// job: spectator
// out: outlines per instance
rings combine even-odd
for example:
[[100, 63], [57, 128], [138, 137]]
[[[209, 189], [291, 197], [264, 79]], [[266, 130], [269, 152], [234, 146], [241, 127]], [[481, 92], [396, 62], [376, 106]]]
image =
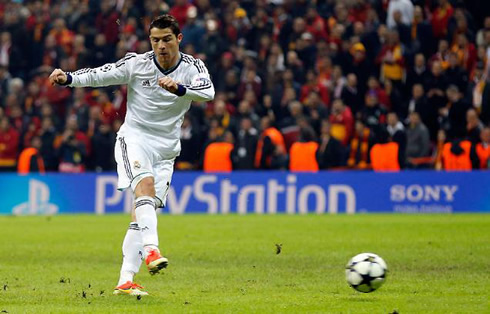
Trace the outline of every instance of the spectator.
[[250, 170], [254, 168], [254, 165], [256, 153], [258, 138], [257, 130], [253, 127], [251, 119], [249, 117], [245, 117], [240, 120], [240, 125], [232, 154], [233, 165], [234, 165], [233, 169], [240, 170]]
[[374, 135], [376, 139], [380, 136], [383, 126], [386, 122], [386, 109], [380, 106], [376, 93], [372, 92], [368, 92], [366, 96], [366, 105], [360, 113], [360, 116], [366, 126], [370, 128]]
[[402, 100], [402, 96], [400, 92], [397, 88], [393, 86], [393, 84], [391, 80], [386, 80], [384, 84], [384, 90], [388, 101], [384, 104], [386, 109], [389, 111], [391, 111], [395, 112], [398, 116], [403, 114], [405, 110], [404, 105]]
[[[90, 155], [92, 151], [90, 138], [83, 132], [79, 130], [78, 126], [78, 122], [74, 116], [71, 116], [67, 118], [67, 119], [65, 127], [65, 132], [69, 131], [71, 135], [73, 135], [77, 141], [77, 145], [83, 146], [83, 151], [88, 155]], [[60, 145], [59, 141], [66, 141], [65, 137], [67, 136], [63, 135], [59, 137], [55, 143], [56, 147]]]
[[321, 120], [327, 118], [329, 113], [327, 107], [325, 103], [323, 103], [318, 92], [313, 90], [314, 91], [310, 91], [307, 97], [304, 102], [305, 107], [307, 114], [309, 117], [309, 122], [311, 126], [312, 126], [316, 133], [319, 133], [320, 129]]
[[347, 75], [347, 82], [342, 91], [341, 96], [343, 103], [347, 105], [351, 110], [355, 116], [360, 111], [364, 104], [362, 98], [363, 96], [358, 89], [358, 85], [357, 76], [351, 73], [351, 74]]
[[186, 26], [188, 20], [189, 12], [190, 12], [197, 9], [191, 3], [186, 0], [176, 0], [174, 5], [170, 8], [169, 14], [170, 14], [176, 18], [180, 26], [182, 27]]
[[114, 9], [113, 1], [109, 0], [102, 0], [100, 3], [100, 13], [96, 17], [95, 22], [95, 26], [99, 34], [104, 34], [106, 42], [110, 45], [116, 44], [118, 40], [119, 29], [119, 25], [118, 21], [120, 17], [118, 11]]
[[439, 4], [436, 8], [432, 13], [432, 21], [431, 19], [433, 33], [435, 38], [440, 39], [445, 37], [448, 35], [447, 32], [449, 18], [453, 15], [454, 10], [448, 0], [438, 0]]
[[397, 31], [399, 35], [400, 41], [406, 48], [408, 52], [411, 47], [412, 38], [411, 37], [411, 29], [410, 24], [408, 25], [404, 23], [403, 22], [403, 17], [401, 11], [396, 11], [393, 13], [393, 17], [395, 22], [395, 26], [393, 29]]
[[91, 140], [91, 147], [93, 152], [91, 158], [91, 163], [90, 167], [97, 172], [113, 171], [116, 170], [116, 164], [114, 158], [114, 144], [116, 140], [116, 137], [113, 131], [109, 120], [105, 119], [98, 127], [98, 129], [92, 137]]
[[414, 62], [413, 66], [409, 68], [407, 72], [406, 85], [406, 89], [409, 95], [412, 89], [415, 84], [424, 84], [428, 80], [429, 74], [427, 70], [425, 56], [421, 53], [415, 54]]
[[483, 27], [483, 28], [478, 31], [476, 35], [476, 42], [477, 46], [484, 46], [485, 44], [485, 33], [489, 31], [490, 31], [490, 16], [485, 17]]
[[409, 114], [409, 124], [406, 132], [407, 136], [406, 155], [407, 159], [407, 163], [413, 167], [418, 165], [415, 159], [429, 156], [430, 150], [430, 139], [429, 132], [427, 128], [421, 120], [418, 112], [414, 111]]
[[255, 112], [250, 103], [250, 101], [246, 100], [242, 100], [239, 104], [237, 111], [231, 125], [229, 127], [235, 135], [236, 134], [238, 133], [236, 132], [239, 127], [239, 124], [242, 118], [248, 118], [251, 120], [253, 127], [258, 128], [260, 121], [258, 120], [260, 120], [258, 116]]
[[483, 92], [486, 84], [486, 80], [483, 74], [485, 66], [483, 62], [479, 61], [476, 65], [474, 70], [470, 78], [468, 86], [466, 86], [466, 93], [465, 93], [467, 101], [470, 103], [476, 108], [481, 111], [483, 103], [482, 104], [483, 98]]
[[378, 98], [380, 104], [386, 108], [392, 107], [391, 106], [390, 99], [386, 93], [385, 89], [381, 86], [377, 78], [373, 76], [370, 76], [367, 82], [368, 91], [370, 92], [374, 92]]
[[394, 30], [390, 30], [388, 33], [388, 37], [386, 43], [382, 47], [376, 59], [377, 64], [381, 66], [381, 78], [386, 79], [392, 80], [395, 86], [400, 86], [403, 78], [405, 74], [405, 67], [404, 48], [401, 44], [398, 31]]
[[194, 124], [191, 118], [190, 114], [185, 114], [183, 122], [181, 128], [180, 140], [182, 149], [180, 154], [176, 161], [176, 169], [181, 170], [193, 170], [197, 169], [197, 165], [199, 158], [198, 152], [196, 152], [196, 148], [200, 146], [200, 142], [201, 138], [198, 128]]
[[[290, 69], [292, 73], [292, 77], [294, 78], [296, 82], [303, 83], [305, 82], [305, 68], [303, 63], [298, 57], [297, 51], [291, 50], [287, 52], [286, 62], [287, 64], [287, 69]], [[318, 78], [318, 82], [321, 84], [325, 85], [321, 78]]]
[[474, 144], [478, 143], [480, 140], [480, 134], [484, 127], [484, 126], [480, 119], [479, 119], [477, 111], [473, 108], [471, 108], [466, 111], [466, 134], [465, 138]]
[[76, 138], [73, 131], [69, 129], [66, 129], [62, 136], [61, 145], [58, 150], [59, 162], [60, 160], [58, 171], [65, 173], [84, 173], [86, 168], [85, 165], [87, 157], [85, 146], [78, 140]]
[[53, 27], [48, 34], [48, 38], [54, 38], [56, 45], [56, 47], [60, 47], [63, 51], [65, 55], [71, 55], [73, 51], [73, 42], [75, 38], [75, 34], [70, 30], [66, 26], [66, 21], [62, 18], [58, 18], [53, 21]]
[[370, 168], [370, 160], [369, 153], [371, 149], [375, 142], [373, 133], [370, 128], [365, 125], [362, 120], [356, 120], [355, 125], [355, 130], [353, 138], [350, 143], [350, 147], [349, 156], [347, 161], [347, 165], [349, 168], [358, 169], [364, 170]]
[[441, 62], [441, 67], [443, 70], [447, 68], [449, 64], [449, 53], [450, 53], [448, 40], [444, 39], [440, 39], [438, 43], [438, 47], [437, 52], [433, 55], [431, 57], [429, 61], [429, 65], [432, 69], [432, 67], [435, 61], [437, 61]]
[[399, 12], [401, 16], [401, 20], [404, 25], [410, 26], [413, 20], [414, 12], [414, 7], [413, 3], [409, 0], [391, 0], [388, 5], [387, 19], [386, 23], [389, 28], [395, 28], [396, 27], [394, 16], [395, 12]]
[[[352, 60], [349, 67], [349, 73], [354, 73], [356, 76], [359, 82], [367, 82], [369, 76], [374, 75], [375, 72], [373, 68], [373, 63], [367, 59], [366, 54], [365, 46], [361, 43], [357, 43], [352, 46], [351, 50]], [[359, 89], [361, 94], [364, 95], [366, 88], [366, 84], [360, 84]]]
[[327, 106], [330, 104], [330, 96], [327, 87], [319, 82], [315, 73], [311, 68], [307, 73], [306, 78], [306, 82], [301, 88], [300, 101], [304, 104], [311, 91], [314, 91], [319, 94], [324, 105]]
[[452, 51], [457, 53], [458, 58], [460, 63], [465, 70], [469, 72], [473, 69], [477, 57], [475, 45], [473, 43], [469, 42], [467, 36], [464, 34], [458, 34], [455, 43], [452, 47]]
[[[486, 124], [490, 124], [490, 77], [487, 77], [486, 81], [481, 85], [485, 85], [482, 88], [481, 109], [481, 116], [480, 114], [482, 121]], [[490, 69], [490, 62], [487, 68], [488, 69]], [[490, 31], [489, 34], [490, 36]]]
[[332, 75], [331, 80], [329, 85], [328, 85], [332, 93], [334, 99], [342, 98], [341, 97], [341, 95], [344, 87], [346, 83], [346, 79], [343, 75], [343, 74], [342, 70], [340, 66], [334, 66], [332, 71]]
[[307, 26], [306, 27], [307, 31], [313, 35], [315, 41], [326, 40], [328, 39], [327, 26], [325, 20], [320, 16], [316, 7], [314, 6], [309, 6], [307, 9], [306, 18], [306, 22]]
[[428, 102], [437, 108], [444, 107], [446, 100], [445, 95], [445, 91], [448, 85], [446, 79], [443, 75], [442, 70], [442, 66], [440, 61], [435, 61], [432, 65], [431, 72], [425, 84], [425, 86], [427, 93], [427, 98]]
[[407, 141], [407, 136], [404, 125], [399, 121], [397, 114], [395, 112], [391, 112], [387, 114], [387, 129], [389, 136], [389, 141], [397, 144], [398, 152], [397, 158], [398, 162], [397, 163], [400, 169], [405, 168], [405, 164]]
[[[84, 132], [87, 132], [89, 128], [89, 110], [90, 110], [88, 102], [86, 100], [86, 96], [83, 88], [74, 88], [71, 101], [71, 107], [68, 111], [68, 114], [75, 117], [78, 123], [79, 129]], [[93, 130], [92, 132], [89, 134], [93, 134]]]
[[50, 116], [47, 116], [42, 119], [41, 124], [40, 136], [42, 143], [40, 151], [45, 164], [46, 171], [53, 171], [57, 170], [58, 166], [58, 160], [55, 149], [54, 143], [56, 136], [56, 130], [54, 125], [53, 120]]
[[23, 135], [23, 138], [22, 147], [28, 147], [31, 145], [32, 141], [33, 138], [40, 135], [40, 131], [41, 123], [40, 119], [37, 117], [33, 117], [28, 123], [25, 131]]
[[446, 143], [447, 138], [446, 133], [443, 129], [439, 129], [437, 133], [437, 140], [433, 155], [434, 157], [434, 168], [437, 170], [442, 170], [443, 168], [443, 154], [444, 146]]
[[[202, 39], [206, 44], [203, 48], [203, 53], [211, 60], [218, 60], [224, 51], [229, 50], [226, 43], [218, 31], [218, 22], [213, 19], [207, 19], [205, 25], [206, 29], [206, 33]], [[211, 63], [208, 62], [208, 69], [212, 75], [217, 76], [217, 69], [213, 62]]]
[[432, 33], [432, 28], [429, 22], [424, 18], [424, 14], [423, 10], [421, 6], [418, 5], [414, 7], [414, 20], [411, 27], [412, 51], [422, 53], [426, 58], [430, 56], [430, 52], [432, 52], [435, 48]]
[[11, 34], [5, 31], [0, 34], [0, 66], [1, 66], [7, 69], [11, 72], [16, 73], [18, 69], [16, 69], [16, 65], [21, 60], [18, 60], [20, 52], [16, 50], [18, 49], [12, 43]]
[[198, 10], [195, 6], [190, 6], [187, 11], [187, 21], [186, 25], [181, 25], [182, 34], [184, 35], [181, 44], [184, 47], [188, 45], [192, 45], [197, 53], [201, 53], [203, 49], [203, 44], [201, 40], [204, 35], [205, 35], [206, 31], [204, 24], [202, 20], [197, 18], [198, 14]]
[[329, 118], [330, 125], [329, 126], [329, 135], [338, 140], [345, 146], [347, 146], [351, 139], [354, 129], [354, 119], [351, 111], [349, 107], [345, 106], [341, 99], [336, 99], [332, 104], [332, 109]]
[[8, 117], [4, 116], [0, 118], [0, 172], [11, 171], [15, 171], [16, 169], [19, 145], [19, 132], [15, 128], [10, 125]]
[[461, 139], [465, 137], [466, 133], [466, 122], [460, 117], [465, 117], [467, 111], [471, 106], [462, 99], [462, 96], [457, 86], [451, 84], [448, 88], [446, 92], [448, 100], [448, 103], [443, 107], [439, 109], [439, 119], [441, 120], [441, 124], [444, 129], [447, 130], [448, 138], [453, 139]]
[[316, 155], [317, 161], [320, 169], [324, 170], [326, 169], [337, 168], [345, 166], [345, 162], [346, 156], [345, 152], [346, 150], [342, 143], [335, 138], [331, 134], [331, 125], [328, 120], [324, 119], [321, 123], [321, 129], [318, 149]]
[[115, 120], [117, 116], [117, 112], [114, 105], [111, 101], [107, 93], [107, 92], [103, 91], [98, 92], [96, 98], [96, 103], [95, 105], [99, 107], [101, 109], [101, 113], [104, 118], [109, 120], [109, 123], [111, 123]]
[[109, 56], [114, 55], [114, 47], [107, 43], [106, 36], [102, 33], [98, 33], [95, 37], [94, 43], [94, 47], [91, 54], [92, 58], [90, 66], [100, 66], [109, 62], [110, 61]]
[[262, 81], [258, 75], [257, 74], [255, 70], [248, 70], [250, 71], [246, 72], [238, 88], [238, 92], [237, 96], [239, 100], [243, 100], [244, 98], [245, 92], [250, 90], [254, 92], [256, 98], [260, 97], [261, 96], [262, 88]]

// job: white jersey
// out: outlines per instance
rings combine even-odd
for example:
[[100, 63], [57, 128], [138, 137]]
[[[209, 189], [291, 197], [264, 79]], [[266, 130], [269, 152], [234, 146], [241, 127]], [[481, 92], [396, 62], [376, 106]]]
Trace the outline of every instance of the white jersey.
[[[190, 107], [191, 101], [211, 101], [214, 97], [214, 87], [210, 79], [207, 69], [202, 61], [186, 54], [180, 53], [180, 58], [176, 66], [166, 71], [159, 66], [152, 51], [143, 54], [129, 53], [116, 63], [110, 63], [94, 69], [82, 69], [69, 74], [68, 85], [74, 87], [97, 87], [128, 84], [127, 109], [125, 120], [118, 133], [119, 136], [134, 137], [141, 138], [141, 141], [149, 141], [161, 155], [162, 158], [168, 159], [175, 158], [180, 152], [180, 130], [184, 115]], [[179, 91], [182, 96], [178, 96], [164, 89], [158, 85], [158, 79], [167, 75], [180, 85]]]

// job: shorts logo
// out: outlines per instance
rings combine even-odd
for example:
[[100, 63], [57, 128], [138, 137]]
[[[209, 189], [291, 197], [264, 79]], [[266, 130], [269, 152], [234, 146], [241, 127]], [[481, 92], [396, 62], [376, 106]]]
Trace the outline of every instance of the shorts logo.
[[145, 87], [150, 87], [150, 81], [148, 80], [143, 80], [142, 82], [142, 86]]
[[134, 161], [133, 167], [136, 169], [142, 168], [141, 167], [141, 165], [139, 161]]

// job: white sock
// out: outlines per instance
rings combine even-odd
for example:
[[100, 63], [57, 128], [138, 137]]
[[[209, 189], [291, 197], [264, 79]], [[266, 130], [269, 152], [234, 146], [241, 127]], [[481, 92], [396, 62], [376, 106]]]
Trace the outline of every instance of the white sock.
[[138, 227], [138, 223], [132, 222], [130, 224], [124, 239], [122, 247], [123, 257], [123, 262], [121, 268], [119, 281], [118, 286], [130, 281], [132, 282], [135, 274], [138, 273], [140, 267], [142, 262], [143, 247], [140, 228]]
[[138, 197], [135, 201], [135, 209], [136, 219], [141, 230], [142, 239], [143, 247], [146, 252], [150, 249], [158, 249], [159, 241], [158, 242], [157, 223], [157, 215], [155, 209], [155, 202], [153, 198], [147, 196]]

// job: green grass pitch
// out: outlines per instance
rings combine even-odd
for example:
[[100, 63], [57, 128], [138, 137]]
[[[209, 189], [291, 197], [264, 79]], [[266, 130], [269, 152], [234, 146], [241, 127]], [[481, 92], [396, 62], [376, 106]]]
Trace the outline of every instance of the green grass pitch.
[[[117, 215], [96, 216], [88, 215], [72, 215], [48, 217], [0, 217], [2, 236], [0, 240], [0, 312], [17, 313], [168, 313], [192, 312], [219, 313], [394, 313], [489, 313], [490, 235], [490, 215], [390, 215], [259, 216], [211, 216], [207, 215], [159, 216], [159, 232], [162, 250], [170, 261], [169, 268], [162, 274], [151, 277], [143, 266], [136, 279], [151, 295], [141, 298], [111, 295], [118, 278], [121, 258], [121, 245], [129, 220], [129, 216]], [[362, 294], [349, 287], [344, 278], [344, 266], [351, 257], [362, 252], [375, 252], [386, 260], [389, 270], [387, 281], [379, 290], [369, 294]], [[282, 244], [281, 254], [276, 254], [276, 244]]]

